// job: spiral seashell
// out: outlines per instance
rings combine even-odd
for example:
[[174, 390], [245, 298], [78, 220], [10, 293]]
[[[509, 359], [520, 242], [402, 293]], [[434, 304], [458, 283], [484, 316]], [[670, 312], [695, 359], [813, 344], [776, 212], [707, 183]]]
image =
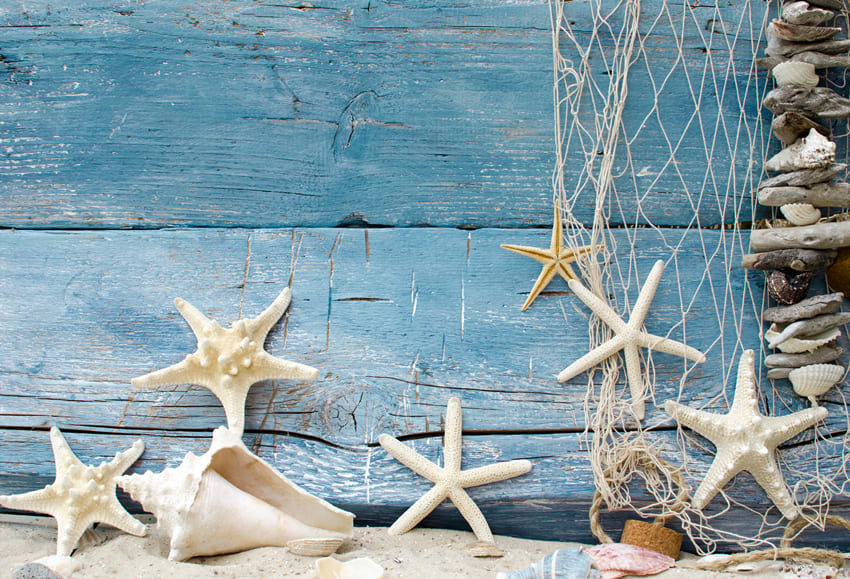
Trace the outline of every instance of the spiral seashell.
[[792, 384], [794, 390], [798, 395], [810, 398], [814, 402], [815, 397], [825, 393], [839, 381], [843, 375], [845, 370], [842, 366], [833, 364], [814, 364], [795, 369], [790, 372], [788, 377]]
[[[837, 327], [818, 334], [803, 338], [791, 338], [782, 342], [777, 346], [779, 350], [785, 353], [794, 353], [811, 352], [819, 347], [835, 340], [840, 336], [840, 331]], [[774, 324], [765, 332], [764, 337], [770, 342], [775, 341], [781, 333], [776, 325]]]
[[819, 209], [808, 203], [794, 203], [781, 206], [780, 210], [787, 220], [794, 225], [802, 226], [816, 223], [821, 217], [821, 213]]
[[497, 579], [568, 579], [578, 577], [594, 578], [598, 579], [602, 576], [594, 567], [594, 560], [586, 553], [575, 547], [565, 547], [550, 554], [528, 567], [511, 573], [497, 573]]
[[793, 85], [801, 85], [810, 87], [814, 87], [818, 85], [820, 79], [815, 70], [815, 66], [809, 63], [794, 61], [786, 61], [776, 65], [772, 70], [772, 74], [778, 86]]

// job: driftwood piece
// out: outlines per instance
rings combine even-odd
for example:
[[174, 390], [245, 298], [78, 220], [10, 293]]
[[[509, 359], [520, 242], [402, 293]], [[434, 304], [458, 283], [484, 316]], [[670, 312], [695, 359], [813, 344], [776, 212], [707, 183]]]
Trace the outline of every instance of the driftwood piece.
[[844, 298], [844, 294], [839, 292], [814, 296], [793, 305], [776, 307], [765, 310], [762, 315], [763, 321], [781, 324], [790, 323], [798, 320], [812, 318], [819, 315], [826, 314], [830, 314], [836, 312], [843, 302]]
[[844, 354], [844, 349], [837, 346], [824, 345], [810, 352], [794, 354], [778, 353], [767, 356], [764, 361], [765, 366], [772, 368], [794, 368], [801, 367], [806, 365], [832, 362], [840, 357]]
[[807, 0], [809, 5], [817, 7], [835, 11], [842, 10], [844, 7], [842, 0]]
[[837, 27], [797, 24], [774, 19], [769, 26], [769, 32], [784, 40], [795, 42], [801, 42], [812, 43], [826, 40], [831, 38], [843, 30]]
[[830, 129], [798, 112], [787, 112], [775, 117], [771, 124], [771, 128], [775, 135], [784, 143], [790, 145], [799, 139], [808, 135], [812, 128], [828, 138], [832, 137]]
[[806, 51], [796, 54], [790, 58], [779, 55], [770, 56], [758, 58], [756, 62], [759, 67], [771, 70], [780, 63], [789, 61], [804, 62], [814, 65], [816, 69], [822, 69], [838, 67], [841, 68], [846, 68], [850, 67], [850, 56], [842, 54], [833, 55], [812, 51]]
[[839, 54], [850, 50], [850, 40], [846, 39], [838, 40], [831, 39], [818, 42], [795, 42], [786, 40], [777, 35], [771, 23], [768, 27], [767, 33], [768, 44], [764, 52], [769, 56], [783, 56], [790, 57], [796, 54], [808, 51], [819, 52], [827, 54]]
[[817, 207], [850, 207], [850, 183], [844, 182], [817, 183], [811, 187], [768, 187], [757, 192], [758, 201], [761, 205], [778, 207], [793, 203], [808, 203]]
[[769, 348], [774, 348], [783, 343], [789, 339], [797, 337], [804, 338], [818, 334], [850, 322], [850, 312], [840, 312], [820, 315], [809, 319], [804, 319], [796, 321], [790, 324], [779, 333], [769, 344]]
[[812, 272], [797, 272], [787, 269], [779, 269], [768, 272], [766, 281], [766, 285], [769, 295], [775, 300], [782, 304], [789, 305], [800, 301], [806, 298], [810, 285], [813, 274]]
[[833, 11], [819, 8], [812, 8], [808, 2], [801, 1], [786, 4], [783, 8], [781, 14], [783, 20], [791, 24], [816, 26], [835, 16]]
[[794, 248], [761, 253], [749, 254], [742, 257], [742, 267], [752, 269], [762, 270], [789, 269], [800, 272], [820, 270], [829, 267], [835, 260], [836, 252], [832, 250], [811, 250]]
[[781, 174], [765, 180], [759, 184], [759, 190], [770, 187], [799, 186], [807, 186], [830, 181], [846, 169], [847, 165], [842, 163], [837, 163], [828, 167], [819, 169], [795, 171], [794, 172]]
[[749, 244], [753, 252], [764, 252], [782, 249], [800, 248], [815, 249], [830, 249], [850, 246], [850, 220], [841, 222], [821, 223], [807, 226], [752, 230]]
[[788, 379], [790, 372], [795, 368], [772, 368], [767, 372], [766, 377], [769, 379]]
[[818, 117], [832, 119], [850, 118], [850, 99], [841, 96], [831, 88], [823, 87], [811, 87], [788, 85], [772, 89], [764, 99], [764, 106], [776, 115], [788, 112], [796, 112], [804, 114], [810, 114]]

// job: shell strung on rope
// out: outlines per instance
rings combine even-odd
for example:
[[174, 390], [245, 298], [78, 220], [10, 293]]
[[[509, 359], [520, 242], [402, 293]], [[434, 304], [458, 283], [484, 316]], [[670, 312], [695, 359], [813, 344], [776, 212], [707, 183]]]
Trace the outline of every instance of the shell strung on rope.
[[842, 366], [833, 364], [815, 364], [794, 369], [790, 372], [788, 377], [792, 384], [794, 390], [798, 395], [812, 399], [817, 396], [822, 395], [835, 385], [842, 377], [845, 370]]
[[800, 85], [814, 87], [818, 85], [820, 79], [818, 75], [815, 71], [815, 66], [809, 63], [794, 61], [786, 61], [776, 65], [771, 72], [778, 86], [793, 85]]
[[550, 554], [528, 567], [511, 573], [497, 573], [497, 579], [565, 579], [583, 578], [601, 579], [601, 575], [594, 567], [594, 562], [592, 558], [580, 549], [575, 547], [565, 547]]
[[792, 24], [796, 24], [812, 26], [816, 26], [834, 17], [833, 11], [816, 8], [812, 8], [806, 1], [797, 1], [784, 6], [781, 13], [782, 19]]
[[315, 565], [316, 571], [319, 579], [381, 579], [385, 570], [378, 564], [368, 557], [364, 557], [342, 562], [332, 557], [326, 557], [321, 559], [316, 560]]
[[169, 559], [181, 561], [194, 557], [237, 552], [263, 546], [287, 546], [297, 554], [328, 555], [336, 550], [344, 540], [352, 536], [354, 516], [304, 491], [246, 448], [239, 437], [224, 427], [214, 430], [212, 445], [208, 452], [200, 457], [188, 452], [180, 466], [155, 473], [119, 477], [118, 484], [148, 511], [156, 515], [158, 526], [171, 536]]
[[791, 224], [799, 226], [815, 224], [821, 217], [821, 213], [819, 209], [808, 203], [794, 203], [781, 206], [780, 210], [785, 217]]
[[810, 129], [808, 134], [772, 157], [764, 164], [765, 169], [771, 171], [794, 171], [806, 169], [814, 169], [826, 167], [832, 164], [835, 158], [836, 144], [814, 129]]
[[[791, 338], [782, 342], [777, 346], [779, 350], [785, 353], [792, 353], [811, 352], [818, 348], [835, 340], [840, 336], [840, 331], [837, 327], [818, 334], [802, 338]], [[764, 337], [768, 342], [773, 342], [778, 338], [781, 332], [776, 324], [772, 324], [770, 328], [765, 332]]]

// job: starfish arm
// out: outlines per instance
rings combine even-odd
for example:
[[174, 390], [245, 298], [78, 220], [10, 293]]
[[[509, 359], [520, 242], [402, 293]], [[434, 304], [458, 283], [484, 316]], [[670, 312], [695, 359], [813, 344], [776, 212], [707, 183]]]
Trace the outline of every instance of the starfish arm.
[[753, 414], [759, 415], [758, 402], [755, 381], [754, 358], [754, 351], [750, 349], [742, 352], [739, 362], [735, 392], [732, 405], [730, 409], [730, 413], [737, 416], [742, 415], [749, 416]]
[[726, 484], [735, 475], [742, 470], [732, 453], [728, 453], [719, 448], [714, 460], [707, 474], [693, 495], [692, 504], [695, 509], [702, 510]]
[[614, 337], [586, 354], [571, 364], [559, 373], [558, 378], [558, 382], [564, 382], [591, 368], [620, 351], [624, 346], [623, 342], [619, 337]]
[[147, 526], [124, 510], [116, 498], [112, 504], [97, 516], [99, 521], [110, 525], [127, 533], [137, 536], [144, 536], [147, 532]]
[[444, 477], [444, 469], [436, 465], [432, 462], [428, 460], [411, 448], [403, 444], [393, 437], [382, 433], [379, 438], [379, 442], [384, 449], [397, 460], [416, 473], [436, 483]]
[[313, 380], [317, 378], [319, 372], [316, 368], [303, 364], [286, 360], [272, 356], [265, 352], [260, 352], [254, 360], [251, 376], [253, 382], [272, 379], [299, 380]]
[[105, 470], [104, 475], [110, 478], [123, 474], [144, 452], [144, 443], [140, 440], [136, 440], [130, 448], [122, 452], [118, 452], [112, 460], [105, 465]]
[[557, 272], [557, 268], [554, 262], [544, 265], [542, 270], [522, 307], [522, 311], [525, 311], [548, 285], [552, 280]]
[[663, 260], [658, 260], [653, 266], [646, 280], [639, 293], [638, 298], [632, 310], [630, 317], [630, 323], [635, 320], [637, 328], [642, 325], [651, 304], [653, 300], [662, 275], [664, 270], [664, 264]]
[[243, 435], [245, 424], [245, 403], [251, 384], [247, 383], [237, 383], [233, 382], [230, 388], [214, 389], [212, 391], [220, 401], [225, 412], [227, 424], [227, 428], [237, 436]]
[[571, 290], [586, 305], [616, 333], [621, 333], [626, 327], [626, 325], [618, 314], [606, 303], [586, 288], [577, 280], [568, 280], [568, 284]]
[[188, 355], [184, 360], [166, 368], [162, 369], [131, 379], [131, 383], [134, 387], [143, 389], [154, 388], [166, 385], [195, 384], [200, 384], [199, 379], [201, 375], [191, 362], [190, 363]]
[[448, 496], [471, 527], [477, 539], [483, 542], [494, 543], [494, 538], [485, 518], [483, 514], [475, 503], [463, 489], [455, 487], [449, 490]]
[[501, 244], [500, 247], [507, 250], [532, 258], [545, 265], [555, 261], [556, 257], [550, 250], [535, 247], [509, 244]]
[[714, 414], [699, 410], [669, 400], [664, 403], [664, 409], [668, 414], [682, 425], [693, 430], [708, 439], [716, 445], [724, 439], [725, 435], [721, 426], [724, 416]]
[[50, 430], [50, 438], [57, 474], [57, 481], [60, 475], [65, 473], [71, 465], [76, 464], [83, 466], [71, 450], [59, 428], [53, 426]]
[[681, 342], [647, 333], [642, 333], [641, 338], [641, 345], [652, 350], [685, 358], [702, 364], [706, 359], [704, 354], [698, 350]]
[[761, 419], [765, 421], [766, 429], [774, 434], [766, 439], [766, 445], [770, 447], [774, 447], [804, 431], [823, 419], [827, 416], [828, 412], [826, 408], [822, 406], [810, 408], [789, 415], [778, 417], [765, 417]]
[[516, 477], [531, 471], [532, 463], [527, 460], [513, 460], [509, 461], [493, 464], [459, 472], [458, 483], [461, 488], [475, 487]]
[[289, 305], [291, 300], [291, 291], [289, 287], [284, 287], [272, 304], [256, 317], [246, 321], [249, 333], [260, 343], [285, 312]]
[[203, 329], [212, 321], [191, 304], [183, 299], [178, 297], [174, 301], [175, 306], [181, 315], [189, 325], [196, 337], [200, 340], [203, 336]]
[[625, 346], [624, 353], [629, 388], [632, 400], [632, 405], [635, 415], [638, 420], [643, 420], [645, 413], [645, 389], [639, 353], [636, 344], [630, 344]]
[[393, 524], [388, 530], [388, 534], [392, 536], [405, 533], [413, 528], [446, 498], [447, 494], [446, 489], [440, 485], [436, 485], [406, 510]]
[[790, 494], [773, 455], [773, 452], [769, 452], [763, 459], [746, 469], [751, 473], [756, 481], [764, 490], [769, 498], [786, 518], [790, 520], [796, 518], [798, 511]]
[[15, 510], [22, 510], [46, 514], [54, 516], [55, 509], [52, 507], [56, 504], [57, 496], [51, 485], [42, 489], [14, 495], [0, 495], [0, 503], [3, 507]]
[[462, 420], [461, 405], [458, 398], [453, 397], [448, 400], [446, 419], [443, 448], [444, 460], [444, 469], [450, 473], [456, 473], [460, 471], [462, 454]]
[[62, 556], [70, 556], [80, 538], [90, 525], [88, 522], [77, 519], [65, 520], [65, 517], [57, 518], [57, 555]]
[[563, 246], [563, 229], [561, 217], [560, 207], [559, 203], [555, 203], [554, 212], [553, 225], [550, 243], [550, 249], [555, 256], [559, 255], [560, 251]]

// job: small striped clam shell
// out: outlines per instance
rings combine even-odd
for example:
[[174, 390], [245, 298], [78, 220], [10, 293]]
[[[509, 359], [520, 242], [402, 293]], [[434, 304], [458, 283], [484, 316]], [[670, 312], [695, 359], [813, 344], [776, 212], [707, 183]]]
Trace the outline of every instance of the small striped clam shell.
[[[837, 328], [833, 328], [822, 333], [802, 338], [789, 338], [777, 346], [779, 350], [785, 353], [794, 353], [811, 352], [820, 347], [836, 339], [840, 336], [840, 330]], [[775, 323], [765, 332], [764, 337], [769, 342], [773, 342], [781, 334]]]
[[801, 85], [811, 87], [817, 86], [819, 82], [819, 77], [815, 71], [814, 65], [806, 62], [786, 61], [775, 66], [771, 72], [778, 86], [795, 85]]
[[843, 375], [845, 370], [842, 366], [833, 364], [813, 364], [794, 369], [790, 372], [788, 377], [792, 384], [794, 390], [798, 395], [810, 398], [813, 398], [825, 393], [839, 381]]
[[819, 209], [808, 203], [793, 203], [780, 206], [780, 210], [785, 217], [791, 224], [799, 226], [815, 224], [821, 217], [821, 213]]

